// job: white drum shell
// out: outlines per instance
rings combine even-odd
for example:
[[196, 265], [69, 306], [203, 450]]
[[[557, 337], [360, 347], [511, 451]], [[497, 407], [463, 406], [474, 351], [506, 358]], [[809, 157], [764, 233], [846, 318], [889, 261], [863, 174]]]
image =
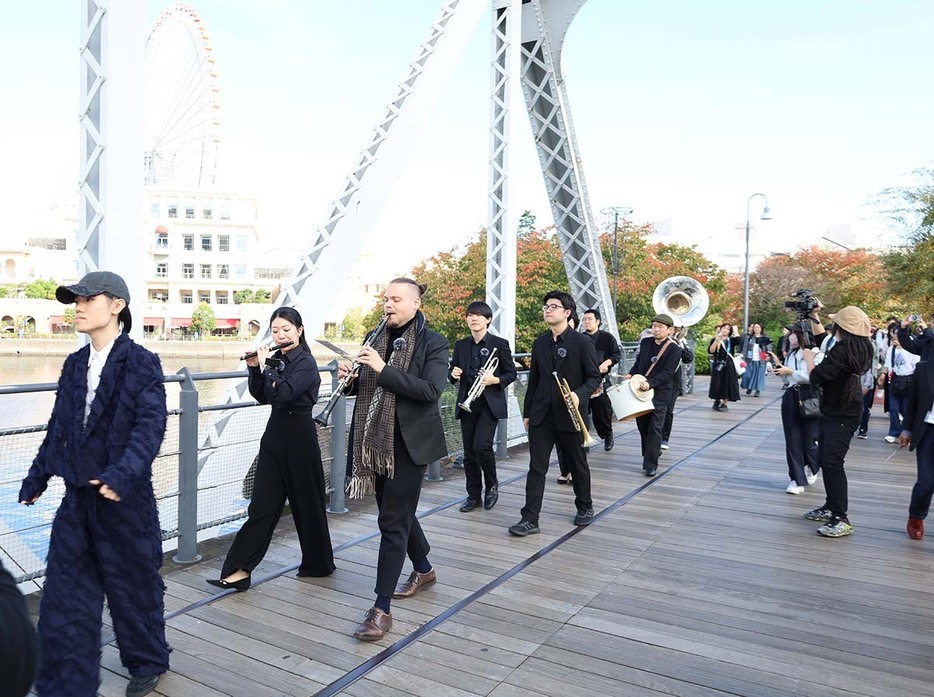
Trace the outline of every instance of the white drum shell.
[[610, 401], [616, 420], [621, 421], [626, 421], [654, 411], [654, 405], [652, 401], [643, 401], [636, 397], [631, 388], [628, 380], [607, 388], [606, 393]]

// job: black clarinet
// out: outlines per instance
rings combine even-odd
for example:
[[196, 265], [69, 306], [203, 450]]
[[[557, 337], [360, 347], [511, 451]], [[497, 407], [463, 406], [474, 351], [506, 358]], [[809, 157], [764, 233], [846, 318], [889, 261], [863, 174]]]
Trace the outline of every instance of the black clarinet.
[[[339, 381], [335, 387], [326, 406], [318, 415], [314, 417], [314, 421], [322, 427], [327, 427], [329, 424], [330, 416], [338, 401], [344, 393], [347, 387], [350, 383], [358, 374], [361, 364], [358, 360], [354, 360], [351, 365], [349, 372], [342, 378]], [[361, 348], [370, 347], [377, 338], [383, 331], [388, 320], [389, 315], [384, 315], [379, 323], [364, 343]]]

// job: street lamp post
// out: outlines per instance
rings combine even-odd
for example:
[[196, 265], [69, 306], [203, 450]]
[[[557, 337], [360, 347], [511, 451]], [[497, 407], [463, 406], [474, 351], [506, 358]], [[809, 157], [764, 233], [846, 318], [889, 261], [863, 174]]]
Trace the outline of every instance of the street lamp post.
[[767, 197], [761, 193], [754, 193], [747, 199], [747, 211], [745, 227], [745, 262], [744, 281], [743, 320], [742, 331], [746, 332], [749, 322], [749, 280], [750, 234], [750, 208], [752, 200], [757, 197], [762, 197], [764, 205], [760, 220], [771, 220], [771, 212], [768, 203]]
[[613, 244], [612, 267], [613, 277], [612, 298], [614, 311], [614, 315], [617, 307], [617, 302], [619, 267], [618, 242], [618, 224], [621, 215], [625, 220], [625, 216], [632, 214], [633, 208], [622, 206], [612, 206], [601, 209], [600, 213], [607, 216], [613, 214]]

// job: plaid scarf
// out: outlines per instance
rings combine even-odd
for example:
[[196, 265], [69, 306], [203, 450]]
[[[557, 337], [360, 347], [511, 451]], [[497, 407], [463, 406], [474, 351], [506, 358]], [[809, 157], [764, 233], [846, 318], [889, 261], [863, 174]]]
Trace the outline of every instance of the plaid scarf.
[[[355, 404], [351, 467], [351, 476], [346, 488], [350, 499], [359, 499], [375, 492], [375, 478], [377, 474], [392, 478], [394, 474], [394, 442], [396, 403], [396, 394], [377, 385], [378, 375], [364, 366], [360, 372], [357, 400]], [[407, 371], [415, 348], [416, 338], [424, 327], [425, 321], [421, 312], [417, 311], [416, 316], [403, 333], [393, 344], [393, 351], [387, 364], [403, 372]], [[371, 346], [382, 356], [386, 353], [390, 333], [387, 329], [377, 337]]]

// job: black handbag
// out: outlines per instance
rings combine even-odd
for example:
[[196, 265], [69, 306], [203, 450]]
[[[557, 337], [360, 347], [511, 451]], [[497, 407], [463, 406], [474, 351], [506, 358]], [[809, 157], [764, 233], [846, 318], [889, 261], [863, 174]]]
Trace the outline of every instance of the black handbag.
[[897, 396], [904, 396], [908, 394], [912, 385], [913, 375], [896, 375], [891, 378], [889, 386], [891, 393]]
[[821, 416], [820, 409], [820, 394], [816, 387], [809, 385], [795, 385], [796, 399], [798, 406], [799, 416], [803, 419], [813, 419]]

